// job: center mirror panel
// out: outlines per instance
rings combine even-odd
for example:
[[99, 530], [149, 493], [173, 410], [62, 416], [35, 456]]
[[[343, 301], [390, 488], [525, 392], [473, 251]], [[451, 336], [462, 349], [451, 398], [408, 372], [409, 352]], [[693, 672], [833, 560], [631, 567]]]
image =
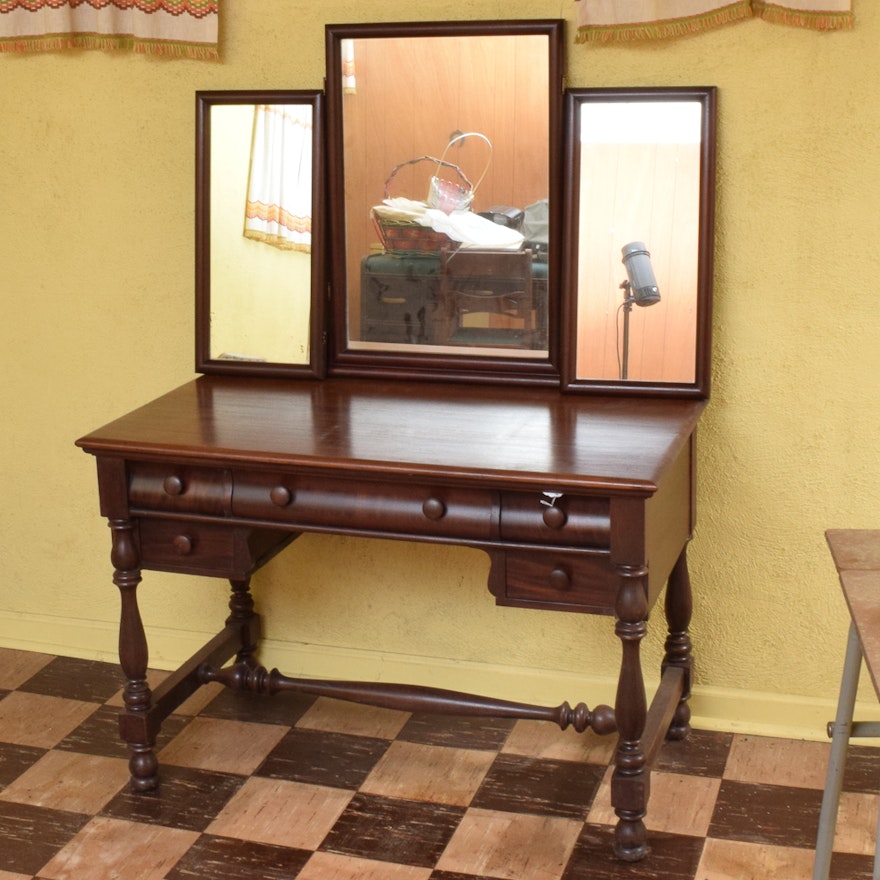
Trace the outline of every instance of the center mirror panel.
[[562, 21], [513, 21], [332, 25], [327, 26], [329, 183], [333, 355], [330, 368], [333, 374], [383, 373], [388, 375], [558, 382], [556, 359], [558, 345], [560, 166], [562, 79]]

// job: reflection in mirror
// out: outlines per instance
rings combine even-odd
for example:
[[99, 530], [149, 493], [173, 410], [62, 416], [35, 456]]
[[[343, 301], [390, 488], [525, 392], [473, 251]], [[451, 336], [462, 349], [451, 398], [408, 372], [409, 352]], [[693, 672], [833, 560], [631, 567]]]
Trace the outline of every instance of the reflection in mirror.
[[322, 372], [321, 317], [321, 227], [320, 94], [313, 92], [198, 92], [197, 97], [197, 369], [203, 372], [229, 372], [255, 375], [288, 374], [318, 375]]
[[412, 371], [552, 372], [555, 249], [558, 172], [553, 148], [561, 109], [561, 22], [526, 21], [328, 26], [328, 90], [331, 148], [331, 220], [334, 255], [332, 286], [336, 372], [362, 367]]
[[567, 386], [707, 396], [712, 272], [712, 226], [714, 191], [714, 89], [698, 89], [572, 90], [567, 94], [568, 150], [571, 196], [566, 218], [568, 348], [566, 362]]

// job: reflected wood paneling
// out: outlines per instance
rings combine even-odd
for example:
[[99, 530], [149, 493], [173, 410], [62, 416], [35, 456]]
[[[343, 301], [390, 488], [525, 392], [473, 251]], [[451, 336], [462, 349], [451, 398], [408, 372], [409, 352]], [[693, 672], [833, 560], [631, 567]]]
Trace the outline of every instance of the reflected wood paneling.
[[627, 144], [583, 143], [581, 167], [581, 220], [579, 232], [577, 376], [613, 380], [619, 376], [620, 306], [624, 297], [619, 285], [627, 276], [620, 259], [622, 245], [634, 240], [646, 241], [661, 294], [660, 304], [632, 310], [630, 329], [629, 378], [677, 382], [694, 382], [696, 323], [697, 256], [693, 246], [698, 234], [700, 144]]
[[[344, 128], [348, 306], [349, 326], [353, 334], [360, 325], [360, 262], [379, 242], [369, 217], [370, 208], [383, 200], [385, 180], [396, 166], [423, 155], [440, 156], [454, 131], [480, 131], [492, 140], [494, 151], [489, 169], [478, 190], [473, 210], [480, 211], [501, 204], [523, 207], [549, 195], [549, 143], [546, 132], [548, 81], [546, 35], [512, 35], [497, 37], [415, 37], [404, 39], [360, 39], [355, 41], [356, 92], [344, 96]], [[391, 185], [391, 195], [424, 200], [435, 165], [427, 161], [400, 169]], [[476, 182], [487, 162], [488, 146], [478, 139], [470, 139], [453, 146], [445, 158], [461, 167], [472, 182]], [[441, 176], [456, 178], [455, 172], [447, 168]]]

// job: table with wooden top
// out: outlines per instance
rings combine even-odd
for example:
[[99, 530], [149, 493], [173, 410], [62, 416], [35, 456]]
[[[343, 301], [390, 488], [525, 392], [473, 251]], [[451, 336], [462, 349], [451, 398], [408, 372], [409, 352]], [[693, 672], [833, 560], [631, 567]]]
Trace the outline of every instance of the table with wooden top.
[[[880, 700], [880, 529], [831, 529], [826, 532], [826, 540], [839, 577], [840, 586], [850, 615], [850, 623], [835, 720], [827, 726], [832, 741], [819, 821], [813, 880], [828, 880], [848, 749], [852, 737], [880, 738], [880, 722], [853, 721], [861, 669], [863, 664], [867, 669], [876, 694]], [[874, 880], [880, 880], [880, 816], [878, 816], [873, 873]]]
[[[537, 719], [618, 735], [611, 795], [616, 814], [615, 851], [623, 859], [638, 861], [649, 851], [645, 826], [651, 767], [664, 738], [687, 735], [692, 654], [688, 630], [693, 605], [685, 552], [694, 526], [695, 430], [705, 401], [573, 395], [548, 387], [510, 387], [356, 378], [305, 380], [202, 376], [78, 440], [78, 445], [96, 458], [101, 513], [110, 522], [114, 581], [121, 594], [120, 659], [126, 682], [119, 730], [129, 747], [133, 788], [146, 791], [159, 784], [154, 745], [163, 720], [202, 684], [218, 681], [237, 689], [261, 693], [293, 690], [404, 710]], [[249, 587], [252, 574], [303, 532], [465, 545], [486, 551], [491, 561], [488, 588], [499, 606], [608, 615], [622, 646], [615, 706], [536, 706], [418, 686], [294, 679], [261, 667], [256, 659], [260, 627]], [[135, 594], [144, 569], [225, 578], [231, 582], [230, 614], [217, 635], [153, 691], [147, 683], [148, 645]], [[640, 654], [650, 612], [668, 583], [664, 602], [667, 633], [660, 685], [648, 705]], [[432, 589], [443, 591], [442, 577], [434, 576]]]

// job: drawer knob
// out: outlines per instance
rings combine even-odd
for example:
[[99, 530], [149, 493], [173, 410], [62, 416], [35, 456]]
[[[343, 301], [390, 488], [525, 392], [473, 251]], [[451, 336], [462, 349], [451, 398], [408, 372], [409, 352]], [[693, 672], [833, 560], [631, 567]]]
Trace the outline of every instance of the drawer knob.
[[291, 491], [284, 486], [279, 485], [272, 488], [270, 492], [270, 499], [274, 505], [281, 507], [285, 507], [291, 503], [293, 497]]
[[545, 524], [549, 527], [554, 529], [558, 529], [565, 525], [567, 518], [566, 514], [560, 507], [544, 507], [543, 514], [543, 519]]
[[552, 589], [559, 591], [568, 591], [571, 587], [571, 578], [568, 572], [563, 567], [556, 567], [550, 572], [549, 579], [549, 583]]
[[422, 507], [424, 515], [429, 519], [434, 521], [439, 520], [446, 514], [446, 506], [442, 500], [433, 497], [424, 501]]
[[164, 479], [163, 484], [164, 491], [171, 496], [178, 496], [184, 493], [185, 485], [183, 479], [175, 474]]
[[173, 546], [178, 554], [181, 556], [187, 556], [193, 551], [193, 543], [191, 538], [183, 533], [175, 537], [172, 542]]

